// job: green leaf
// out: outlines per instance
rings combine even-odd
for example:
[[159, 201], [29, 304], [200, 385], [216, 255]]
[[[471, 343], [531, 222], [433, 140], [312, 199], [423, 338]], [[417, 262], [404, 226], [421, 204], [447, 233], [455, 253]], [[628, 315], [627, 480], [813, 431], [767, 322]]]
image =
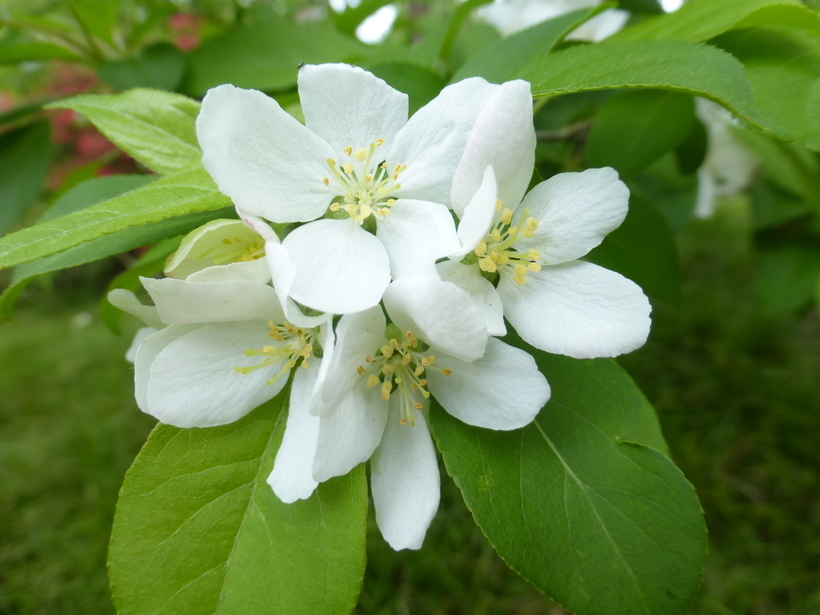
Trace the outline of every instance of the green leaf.
[[612, 5], [608, 3], [597, 7], [572, 12], [538, 24], [502, 40], [486, 48], [467, 61], [454, 75], [450, 82], [457, 82], [472, 76], [480, 76], [493, 83], [502, 83], [508, 80], [529, 61], [542, 56], [553, 50], [556, 45], [561, 42], [566, 35], [592, 17]]
[[536, 98], [587, 91], [623, 88], [658, 88], [708, 98], [724, 106], [751, 123], [757, 123], [752, 92], [740, 62], [730, 55], [712, 47], [679, 41], [647, 41], [624, 43], [604, 43], [592, 45], [583, 45], [550, 54], [529, 63], [519, 71], [518, 76], [532, 83], [533, 94]]
[[181, 84], [185, 69], [185, 56], [173, 46], [166, 44], [160, 44], [142, 50], [138, 57], [124, 60], [103, 63], [97, 66], [97, 71], [100, 77], [110, 85], [121, 90], [128, 90], [134, 88], [153, 88], [171, 91], [177, 90]]
[[143, 187], [68, 215], [19, 231], [0, 239], [0, 269], [11, 267], [63, 251], [106, 234], [116, 233], [125, 229], [159, 222], [172, 217], [192, 213], [217, 210], [230, 205], [230, 200], [218, 191], [210, 178], [204, 170], [194, 170], [176, 175], [162, 178]]
[[760, 267], [755, 283], [755, 290], [761, 313], [765, 316], [780, 316], [802, 308], [814, 299], [815, 290], [820, 279], [820, 237], [814, 237], [810, 243], [784, 246], [777, 248], [763, 251]]
[[42, 61], [55, 59], [70, 60], [79, 60], [80, 57], [68, 49], [62, 46], [50, 43], [40, 42], [25, 42], [16, 44], [0, 45], [0, 64], [17, 64], [29, 61]]
[[409, 95], [409, 112], [412, 114], [436, 97], [446, 84], [443, 78], [429, 68], [420, 65], [403, 62], [390, 62], [369, 67], [370, 71], [378, 77], [386, 81], [389, 85], [398, 90]]
[[9, 111], [0, 113], [0, 126], [13, 123], [18, 121], [40, 111], [43, 107], [43, 103], [33, 103], [19, 106]]
[[[22, 264], [14, 269], [10, 286], [0, 296], [0, 316], [7, 318], [11, 316], [14, 305], [22, 290], [35, 278], [46, 273], [77, 266], [154, 243], [159, 240], [184, 234], [213, 219], [225, 216], [226, 211], [218, 210], [177, 216], [160, 222], [123, 230], [73, 247], [53, 255]], [[110, 176], [87, 181], [68, 191], [47, 213], [47, 220], [111, 199], [121, 194], [138, 188], [154, 180], [154, 176]]]
[[631, 195], [628, 214], [621, 226], [607, 236], [601, 244], [590, 252], [584, 259], [622, 274], [636, 283], [649, 295], [675, 305], [680, 302], [680, 273], [676, 246], [672, 232], [667, 222], [652, 204], [635, 195]]
[[298, 66], [303, 63], [314, 64], [328, 62], [353, 61], [365, 56], [367, 49], [365, 45], [336, 31], [327, 21], [315, 22], [298, 26], [282, 17], [270, 15], [250, 25], [241, 25], [207, 41], [200, 47], [188, 55], [188, 75], [185, 85], [185, 92], [195, 96], [203, 96], [209, 88], [225, 83], [231, 83], [240, 87], [269, 91], [288, 90], [296, 85]]
[[733, 28], [743, 28], [759, 26], [771, 26], [775, 25], [797, 30], [804, 31], [809, 34], [820, 35], [820, 14], [800, 4], [774, 4], [759, 9], [751, 13], [736, 23]]
[[438, 59], [445, 62], [449, 61], [454, 42], [466, 20], [474, 10], [484, 5], [491, 3], [494, 0], [466, 0], [457, 6], [451, 15], [439, 49]]
[[820, 63], [820, 36], [782, 26], [768, 26], [734, 30], [715, 38], [712, 42], [735, 56], [743, 63], [753, 91], [761, 124], [771, 129], [771, 133], [782, 138], [801, 142], [815, 150], [820, 152]]
[[643, 171], [633, 180], [628, 183], [632, 195], [640, 197], [647, 202], [652, 203], [663, 216], [675, 235], [680, 233], [691, 218], [697, 203], [698, 191], [698, 180], [696, 174], [684, 174], [681, 170], [674, 153], [668, 153]]
[[680, 9], [668, 14], [647, 19], [623, 30], [610, 38], [610, 42], [620, 42], [644, 40], [677, 40], [697, 42], [705, 41], [726, 31], [755, 11], [768, 5], [787, 4], [800, 5], [799, 0], [694, 0], [684, 4]]
[[196, 135], [195, 122], [200, 106], [198, 102], [181, 95], [146, 89], [135, 89], [125, 93], [113, 95], [82, 95], [50, 104], [47, 108], [64, 108], [71, 109], [85, 116], [108, 138], [121, 149], [149, 168], [161, 174], [171, 174], [188, 169], [201, 167], [201, 153]]
[[664, 11], [661, 5], [655, 0], [619, 0], [618, 5], [620, 8], [634, 12], [653, 13], [662, 14]]
[[85, 31], [110, 45], [114, 45], [113, 33], [118, 23], [118, 16], [121, 3], [117, 0], [73, 0], [70, 4], [70, 8]]
[[749, 189], [755, 230], [775, 226], [801, 218], [809, 216], [812, 212], [812, 207], [801, 198], [795, 197], [793, 193], [783, 191], [773, 180], [755, 182]]
[[44, 184], [50, 155], [50, 130], [48, 121], [41, 121], [28, 126], [0, 135], [0, 211], [0, 234], [6, 233], [38, 199]]
[[695, 117], [692, 123], [691, 129], [688, 135], [675, 148], [675, 155], [680, 171], [685, 175], [690, 175], [696, 172], [701, 166], [705, 160], [707, 154], [709, 141], [707, 132], [704, 124], [699, 118]]
[[534, 585], [576, 615], [674, 615], [686, 613], [697, 595], [706, 548], [706, 529], [695, 491], [670, 459], [656, 449], [661, 440], [652, 409], [632, 381], [611, 359], [578, 360], [536, 352], [536, 361], [552, 385], [552, 398], [530, 426], [511, 432], [485, 430], [463, 424], [435, 405], [430, 420], [448, 472], [452, 475], [476, 521], [505, 562]]
[[691, 96], [668, 91], [638, 90], [616, 94], [606, 101], [597, 114], [588, 137], [585, 153], [588, 166], [595, 167], [611, 166], [624, 176], [632, 176], [681, 143], [691, 131], [695, 115], [694, 102]]
[[348, 614], [356, 603], [364, 571], [367, 491], [363, 464], [347, 475], [321, 484], [311, 498], [291, 504], [281, 503], [266, 482], [286, 426], [285, 392], [235, 424], [209, 429], [178, 429], [160, 424], [156, 427], [125, 478], [116, 511], [109, 556], [109, 569], [115, 605], [121, 615], [191, 615]]
[[334, 10], [330, 10], [329, 13], [331, 19], [339, 30], [351, 37], [355, 36], [356, 29], [365, 19], [382, 7], [390, 3], [391, 0], [364, 0], [356, 6], [346, 5], [342, 12], [338, 13]]

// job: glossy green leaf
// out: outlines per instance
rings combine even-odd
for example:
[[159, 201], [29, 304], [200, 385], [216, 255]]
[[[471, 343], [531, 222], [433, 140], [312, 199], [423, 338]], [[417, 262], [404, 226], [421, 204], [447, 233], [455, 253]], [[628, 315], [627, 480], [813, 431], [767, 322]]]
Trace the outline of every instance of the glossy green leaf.
[[550, 52], [570, 32], [592, 17], [612, 5], [606, 5], [575, 11], [538, 24], [506, 38], [484, 49], [466, 62], [454, 75], [450, 82], [456, 82], [472, 76], [480, 76], [493, 83], [502, 83], [508, 80], [527, 63]]
[[0, 235], [7, 232], [37, 200], [44, 185], [50, 153], [50, 130], [48, 122], [43, 121], [0, 135]]
[[108, 138], [121, 149], [149, 168], [161, 174], [170, 174], [193, 168], [201, 167], [201, 153], [196, 135], [195, 120], [200, 108], [199, 103], [184, 96], [148, 89], [135, 89], [124, 93], [113, 95], [83, 95], [52, 103], [48, 108], [64, 108], [71, 109], [85, 116]]
[[62, 46], [51, 43], [39, 42], [24, 42], [14, 44], [0, 45], [0, 64], [16, 64], [28, 61], [42, 61], [55, 59], [68, 60], [80, 60], [79, 56], [68, 49]]
[[588, 137], [585, 153], [588, 166], [593, 167], [612, 166], [624, 177], [632, 176], [681, 143], [691, 131], [695, 115], [694, 102], [691, 96], [669, 91], [639, 90], [619, 93], [607, 100], [596, 115]]
[[618, 5], [620, 8], [634, 12], [653, 13], [660, 14], [664, 12], [662, 7], [657, 0], [619, 0]]
[[303, 63], [315, 64], [326, 62], [354, 61], [365, 56], [368, 50], [365, 45], [338, 32], [326, 20], [298, 26], [282, 17], [271, 14], [250, 25], [241, 25], [207, 41], [200, 47], [188, 55], [188, 77], [185, 84], [185, 92], [197, 96], [203, 96], [209, 88], [225, 83], [231, 83], [240, 87], [272, 91], [291, 89], [296, 85], [298, 66]]
[[820, 35], [820, 14], [800, 4], [787, 4], [779, 3], [761, 8], [751, 13], [736, 23], [733, 28], [743, 28], [759, 26], [771, 26], [776, 25], [802, 31], [815, 35]]
[[283, 435], [286, 421], [286, 392], [234, 424], [209, 429], [180, 429], [158, 424], [125, 478], [118, 503], [109, 551], [109, 570], [115, 604], [120, 615], [191, 615], [348, 614], [356, 603], [364, 571], [367, 492], [364, 465], [346, 475], [321, 484], [311, 498], [291, 504], [281, 503], [266, 482]]
[[620, 42], [644, 40], [678, 40], [698, 42], [707, 40], [724, 32], [761, 7], [778, 4], [800, 4], [799, 0], [693, 0], [686, 3], [679, 9], [671, 13], [647, 19], [623, 30], [610, 38], [612, 42]]
[[622, 274], [639, 285], [647, 295], [657, 298], [672, 304], [677, 304], [680, 300], [680, 272], [676, 246], [672, 232], [667, 222], [652, 204], [635, 195], [631, 195], [628, 214], [621, 226], [607, 236], [601, 244], [590, 252], [584, 259]]
[[662, 442], [652, 408], [628, 376], [612, 360], [578, 360], [536, 352], [536, 361], [552, 385], [552, 398], [530, 426], [510, 432], [485, 430], [466, 425], [435, 406], [431, 415], [434, 433], [449, 475], [453, 476], [479, 526], [508, 565], [575, 615], [678, 615], [688, 612], [698, 591], [706, 548], [706, 530], [696, 493], [670, 459], [657, 449]]
[[[11, 283], [0, 296], [0, 316], [10, 317], [15, 303], [23, 289], [36, 277], [47, 273], [80, 265], [131, 250], [138, 247], [148, 245], [162, 239], [184, 234], [213, 219], [225, 216], [225, 212], [218, 210], [177, 216], [157, 223], [125, 229], [73, 247], [53, 255], [22, 264], [14, 269]], [[156, 176], [110, 176], [87, 181], [68, 191], [47, 213], [46, 221], [113, 198], [128, 191], [134, 190], [156, 179]]]
[[134, 88], [154, 88], [163, 90], [174, 91], [180, 87], [185, 70], [185, 56], [173, 46], [165, 44], [160, 44], [142, 50], [138, 57], [124, 60], [106, 62], [97, 66], [97, 71], [100, 77], [110, 85], [121, 90], [128, 90]]
[[518, 76], [531, 82], [534, 97], [552, 96], [577, 92], [624, 88], [648, 88], [663, 89], [708, 98], [730, 109], [737, 115], [756, 124], [756, 114], [752, 92], [740, 62], [729, 54], [713, 47], [680, 41], [647, 41], [624, 43], [604, 43], [592, 45], [584, 45], [553, 53], [529, 63], [519, 71]]
[[210, 178], [204, 170], [196, 170], [172, 176], [165, 177], [138, 189], [73, 213], [17, 232], [0, 239], [0, 269], [14, 266], [58, 253], [88, 241], [132, 227], [160, 222], [166, 219], [191, 213], [217, 210], [230, 205], [230, 200], [218, 191]]
[[413, 113], [436, 97], [446, 84], [443, 78], [430, 69], [420, 65], [403, 62], [392, 62], [379, 64], [369, 68], [372, 73], [385, 81], [394, 88], [409, 95], [409, 113]]
[[820, 237], [813, 237], [811, 242], [793, 244], [763, 251], [755, 286], [756, 296], [762, 313], [767, 316], [779, 316], [802, 308], [814, 299], [815, 290], [820, 280]]
[[712, 42], [737, 57], [743, 64], [753, 91], [761, 123], [772, 131], [773, 135], [800, 142], [820, 152], [820, 70], [820, 36], [784, 26], [767, 26], [733, 30], [716, 38]]

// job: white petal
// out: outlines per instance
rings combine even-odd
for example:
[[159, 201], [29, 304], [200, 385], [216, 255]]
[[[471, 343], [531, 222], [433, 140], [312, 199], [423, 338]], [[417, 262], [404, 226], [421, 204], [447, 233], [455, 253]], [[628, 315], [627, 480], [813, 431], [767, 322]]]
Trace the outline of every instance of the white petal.
[[384, 139], [386, 151], [396, 134], [408, 121], [408, 96], [392, 88], [381, 79], [362, 69], [345, 64], [304, 65], [299, 71], [298, 88], [307, 128], [329, 142], [335, 151], [340, 152], [347, 147], [366, 148], [378, 139]]
[[460, 215], [481, 183], [483, 174], [487, 166], [493, 166], [498, 184], [498, 197], [506, 206], [513, 208], [522, 200], [531, 180], [534, 165], [536, 138], [533, 120], [532, 100], [529, 82], [518, 80], [504, 83], [495, 90], [476, 120], [453, 180], [452, 197], [452, 207]]
[[237, 213], [245, 225], [262, 237], [265, 242], [270, 242], [279, 243], [279, 238], [273, 229], [262, 219], [248, 212], [246, 212], [237, 207]]
[[714, 180], [708, 170], [702, 165], [698, 170], [697, 174], [698, 182], [698, 188], [694, 216], [701, 219], [707, 219], [713, 217], [715, 210], [716, 196], [716, 189]]
[[237, 207], [248, 213], [278, 222], [310, 221], [325, 213], [333, 195], [322, 179], [330, 173], [326, 160], [334, 157], [334, 149], [284, 111], [275, 100], [258, 91], [240, 89], [230, 85], [222, 85], [212, 89], [206, 94], [196, 123], [198, 139], [203, 151], [203, 164], [222, 192], [231, 197]]
[[612, 168], [589, 169], [579, 173], [561, 173], [539, 184], [527, 194], [518, 211], [529, 209], [528, 217], [535, 217], [540, 223], [533, 237], [529, 239], [520, 237], [515, 248], [524, 251], [534, 248], [540, 252], [542, 263], [552, 265], [565, 262], [579, 258], [601, 243], [604, 237], [622, 223], [628, 211], [629, 190]]
[[155, 329], [162, 329], [165, 325], [158, 315], [156, 307], [142, 304], [133, 292], [125, 289], [114, 289], [107, 294], [108, 301], [115, 307], [125, 312], [133, 315], [143, 320], [146, 324]]
[[573, 261], [560, 265], [543, 268], [540, 272], [528, 274], [525, 285], [519, 286], [507, 276], [502, 276], [498, 289], [503, 301], [506, 317], [524, 340], [536, 347], [546, 351], [579, 358], [610, 357], [631, 351], [643, 345], [649, 333], [651, 305], [638, 285], [619, 274], [586, 262]]
[[577, 40], [599, 42], [620, 31], [626, 24], [631, 14], [627, 11], [616, 9], [611, 9], [599, 14], [587, 21], [572, 32], [566, 36], [566, 40]]
[[237, 239], [249, 246], [259, 241], [260, 235], [241, 221], [232, 219], [218, 219], [210, 221], [187, 234], [183, 239], [175, 253], [169, 258], [164, 268], [164, 272], [167, 276], [181, 279], [185, 279], [195, 272], [216, 265], [215, 257], [227, 247], [223, 242], [227, 239], [232, 242]]
[[365, 231], [352, 219], [343, 220], [323, 219], [297, 228], [284, 239], [283, 244], [296, 270], [290, 294], [294, 300], [313, 309], [334, 314], [345, 314], [364, 310], [378, 304], [390, 280], [389, 258], [381, 242], [373, 235]]
[[390, 214], [378, 221], [377, 236], [382, 242], [389, 257], [393, 279], [416, 275], [435, 275], [434, 266], [436, 261], [459, 249], [460, 245], [454, 222], [449, 210], [442, 204], [400, 198], [390, 209]]
[[388, 404], [381, 396], [380, 387], [368, 387], [362, 378], [338, 404], [333, 410], [318, 417], [320, 422], [316, 454], [312, 468], [314, 479], [321, 482], [333, 477], [344, 475], [357, 465], [369, 459], [381, 440], [388, 412]]
[[[510, 430], [520, 428], [530, 423], [550, 398], [550, 388], [545, 377], [540, 373], [533, 358], [525, 351], [491, 337], [484, 357], [468, 363], [442, 355], [436, 357], [435, 369], [428, 368], [425, 373], [432, 395], [450, 414], [471, 425], [497, 430]], [[448, 377], [441, 373], [443, 368], [449, 368], [452, 372]]]
[[157, 330], [151, 327], [143, 327], [137, 331], [129, 348], [126, 353], [125, 360], [131, 363], [135, 363], [137, 350], [140, 346], [148, 337], [157, 332]]
[[477, 245], [489, 232], [496, 212], [497, 192], [497, 184], [493, 168], [488, 166], [485, 170], [481, 184], [475, 192], [466, 207], [459, 213], [460, 219], [458, 230], [458, 235], [460, 242], [460, 249], [455, 253], [448, 255], [452, 260], [459, 260], [474, 250]]
[[158, 331], [144, 340], [136, 349], [134, 362], [135, 384], [135, 396], [137, 404], [141, 411], [150, 414], [148, 403], [148, 385], [150, 378], [150, 369], [157, 355], [171, 343], [186, 334], [196, 329], [200, 325], [171, 325]]
[[483, 355], [488, 336], [484, 318], [467, 293], [451, 283], [424, 276], [402, 278], [390, 284], [384, 296], [384, 305], [393, 323], [402, 331], [410, 330], [418, 337], [435, 348], [467, 361], [473, 360]]
[[212, 282], [192, 282], [170, 278], [157, 279], [141, 277], [141, 281], [152, 298], [163, 321], [169, 324], [240, 321], [256, 320], [282, 322], [284, 317], [278, 298], [273, 288], [269, 285], [242, 281]]
[[358, 366], [367, 366], [365, 359], [368, 355], [374, 355], [387, 341], [385, 337], [386, 320], [380, 305], [361, 312], [347, 315], [341, 318], [336, 326], [335, 341], [331, 348], [325, 347], [325, 353], [319, 372], [315, 404], [315, 413], [333, 412], [344, 396], [362, 379], [357, 370]]
[[491, 99], [500, 86], [492, 85], [480, 78], [471, 78], [444, 88], [436, 98], [414, 114], [398, 134], [387, 158], [388, 169], [400, 163], [409, 167], [399, 175], [400, 190], [395, 194], [404, 197], [449, 204], [454, 174], [463, 154], [472, 129], [485, 106]]
[[318, 484], [313, 478], [311, 468], [316, 449], [319, 430], [319, 419], [311, 414], [310, 408], [313, 396], [313, 390], [318, 372], [318, 361], [312, 362], [309, 368], [296, 370], [292, 386], [285, 433], [275, 459], [273, 470], [267, 480], [277, 497], [285, 503], [292, 503], [297, 500], [309, 498]]
[[[248, 348], [259, 349], [269, 342], [267, 325], [263, 321], [204, 325], [171, 342], [157, 354], [151, 365], [147, 392], [148, 412], [164, 423], [180, 427], [206, 427], [232, 423], [277, 394], [287, 382], [286, 372], [271, 385], [266, 383], [281, 371], [281, 363], [258, 369], [247, 374], [238, 373], [234, 368], [258, 365], [264, 357], [248, 357], [243, 354]], [[136, 355], [139, 362], [141, 352]]]
[[373, 455], [371, 462], [371, 483], [377, 523], [384, 538], [394, 550], [421, 548], [427, 530], [439, 506], [440, 492], [440, 476], [434, 448], [423, 412], [415, 413], [415, 425], [399, 423], [401, 403], [397, 396], [390, 403], [390, 415], [381, 443]]
[[327, 321], [330, 316], [325, 314], [314, 316], [308, 316], [304, 314], [290, 297], [290, 292], [296, 277], [296, 268], [289, 256], [287, 249], [280, 244], [271, 242], [266, 245], [266, 260], [280, 304], [283, 308], [286, 321], [298, 327], [315, 327]]
[[241, 281], [264, 285], [271, 281], [271, 277], [267, 262], [263, 257], [252, 261], [231, 263], [223, 265], [218, 265], [205, 268], [190, 274], [184, 281], [191, 282], [220, 282]]
[[503, 307], [501, 299], [492, 283], [482, 276], [479, 267], [475, 265], [466, 265], [456, 261], [446, 261], [436, 266], [438, 273], [442, 280], [454, 284], [466, 292], [483, 316], [488, 334], [494, 336], [502, 336], [506, 334], [506, 328], [503, 317]]

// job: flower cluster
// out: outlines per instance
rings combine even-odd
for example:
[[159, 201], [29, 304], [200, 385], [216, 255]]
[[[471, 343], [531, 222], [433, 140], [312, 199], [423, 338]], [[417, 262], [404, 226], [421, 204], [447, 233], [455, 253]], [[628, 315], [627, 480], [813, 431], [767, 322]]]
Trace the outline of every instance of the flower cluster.
[[232, 198], [241, 220], [215, 220], [189, 234], [167, 264], [164, 279], [142, 279], [154, 305], [143, 305], [127, 290], [112, 291], [111, 301], [149, 323], [132, 346], [138, 407], [165, 423], [181, 427], [206, 427], [234, 422], [290, 385], [286, 431], [268, 482], [284, 503], [309, 497], [317, 485], [370, 459], [372, 492], [380, 531], [393, 548], [419, 548], [439, 502], [439, 471], [427, 421], [430, 397], [465, 424], [496, 430], [518, 429], [530, 423], [550, 397], [550, 387], [530, 354], [497, 338], [506, 334], [505, 318], [525, 341], [539, 349], [580, 358], [617, 355], [642, 345], [648, 332], [650, 305], [638, 286], [621, 276], [580, 259], [624, 220], [629, 192], [611, 168], [557, 175], [527, 191], [533, 173], [535, 144], [530, 87], [523, 80], [494, 85], [476, 77], [449, 86], [408, 120], [408, 97], [362, 69], [338, 65], [303, 66], [298, 77], [304, 126], [263, 93], [223, 85], [208, 92], [196, 125], [205, 165], [221, 191]]

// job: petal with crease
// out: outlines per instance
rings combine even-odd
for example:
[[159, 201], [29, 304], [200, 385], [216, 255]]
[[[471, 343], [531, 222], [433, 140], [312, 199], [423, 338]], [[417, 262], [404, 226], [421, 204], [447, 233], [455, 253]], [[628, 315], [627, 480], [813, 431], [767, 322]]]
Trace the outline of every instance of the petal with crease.
[[579, 258], [601, 243], [604, 237], [622, 223], [628, 211], [629, 191], [613, 169], [607, 168], [589, 169], [579, 173], [561, 173], [539, 184], [530, 191], [520, 205], [520, 209], [529, 209], [527, 216], [536, 218], [540, 223], [532, 238], [520, 237], [514, 246], [523, 253], [532, 248], [540, 251], [542, 264], [554, 265]]
[[[268, 381], [281, 372], [282, 362], [261, 368], [247, 374], [239, 373], [234, 368], [258, 365], [263, 358], [257, 356], [247, 357], [244, 353], [248, 348], [257, 349], [269, 343], [267, 324], [262, 322], [241, 322], [203, 325], [171, 342], [157, 354], [151, 365], [147, 391], [148, 413], [165, 423], [179, 427], [206, 427], [227, 424], [237, 420], [281, 391], [288, 379], [286, 372], [269, 386]], [[141, 352], [136, 355], [139, 362]]]
[[166, 324], [159, 317], [156, 307], [142, 304], [141, 302], [132, 291], [124, 289], [113, 289], [108, 294], [107, 299], [113, 306], [125, 312], [133, 315], [141, 319], [149, 326], [156, 329], [162, 329]]
[[369, 388], [362, 378], [348, 393], [333, 410], [320, 416], [319, 433], [316, 452], [312, 468], [313, 478], [320, 482], [346, 474], [357, 465], [369, 459], [381, 440], [387, 417], [388, 403], [382, 399], [379, 387]]
[[390, 214], [378, 221], [377, 236], [382, 242], [389, 257], [393, 279], [415, 275], [434, 275], [434, 265], [437, 260], [448, 255], [459, 248], [459, 241], [450, 211], [442, 204], [406, 199], [399, 199], [390, 209]]
[[408, 96], [394, 89], [381, 79], [363, 69], [346, 64], [323, 64], [319, 65], [305, 65], [299, 70], [298, 89], [307, 127], [315, 134], [323, 138], [339, 153], [349, 145], [355, 149], [366, 148], [378, 139], [384, 139], [387, 149], [397, 133], [408, 121]]
[[310, 368], [296, 370], [290, 396], [287, 423], [283, 439], [275, 459], [273, 470], [267, 480], [277, 497], [285, 503], [290, 503], [310, 497], [318, 484], [313, 478], [311, 468], [316, 449], [319, 427], [319, 419], [311, 414], [310, 407], [313, 396], [313, 391], [318, 371], [318, 362], [311, 364]]
[[481, 184], [461, 213], [458, 229], [458, 237], [461, 245], [458, 252], [448, 255], [452, 260], [459, 260], [475, 249], [478, 244], [490, 230], [496, 212], [497, 192], [496, 179], [492, 167], [486, 167]]
[[259, 284], [267, 284], [272, 279], [265, 258], [261, 258], [252, 261], [231, 263], [223, 265], [218, 265], [205, 268], [190, 274], [185, 280], [189, 282], [220, 282], [241, 281]]
[[209, 90], [204, 99], [196, 124], [198, 139], [203, 151], [203, 164], [222, 192], [230, 197], [244, 212], [278, 222], [310, 221], [324, 214], [334, 194], [322, 181], [330, 173], [326, 160], [335, 156], [332, 147], [284, 111], [275, 100], [256, 90], [245, 90], [226, 84]]
[[[435, 369], [425, 371], [431, 392], [439, 403], [452, 415], [470, 425], [497, 430], [509, 430], [521, 428], [532, 421], [550, 397], [550, 388], [545, 377], [540, 372], [530, 354], [491, 337], [484, 356], [470, 363], [442, 355], [436, 357]], [[440, 371], [446, 368], [453, 372], [446, 376]]]
[[290, 291], [296, 276], [296, 269], [288, 254], [288, 250], [279, 243], [267, 243], [266, 248], [266, 261], [272, 281], [280, 303], [283, 308], [286, 321], [298, 327], [314, 327], [326, 322], [329, 316], [324, 314], [315, 316], [309, 316], [304, 314], [290, 297]]
[[494, 286], [487, 279], [482, 276], [479, 268], [475, 265], [466, 265], [456, 261], [445, 261], [436, 266], [439, 275], [443, 281], [453, 283], [467, 293], [483, 316], [488, 334], [492, 336], [502, 336], [507, 334], [503, 316], [503, 305]]
[[390, 400], [390, 415], [382, 439], [371, 460], [371, 488], [373, 495], [377, 524], [384, 538], [394, 550], [421, 548], [427, 530], [439, 506], [440, 494], [440, 477], [435, 451], [423, 411], [415, 414], [415, 425], [400, 425], [400, 399]]
[[160, 330], [146, 338], [136, 349], [134, 361], [135, 377], [135, 395], [137, 404], [141, 411], [150, 414], [148, 403], [148, 388], [151, 367], [158, 354], [174, 341], [199, 327], [199, 325], [171, 325]]
[[488, 337], [483, 315], [473, 303], [469, 295], [454, 284], [425, 276], [417, 276], [399, 279], [390, 285], [384, 295], [384, 305], [394, 324], [403, 332], [408, 330], [432, 346], [465, 361], [473, 360], [483, 355]]
[[521, 337], [530, 344], [545, 351], [578, 358], [611, 357], [626, 353], [643, 345], [649, 333], [651, 305], [639, 286], [621, 275], [590, 263], [579, 261], [573, 261], [559, 265], [543, 268], [540, 272], [528, 275], [524, 285], [519, 286], [507, 276], [502, 276], [498, 289], [504, 304], [505, 315]]
[[290, 296], [299, 303], [320, 311], [336, 314], [345, 314], [361, 311], [378, 304], [390, 280], [389, 258], [381, 242], [373, 235], [365, 231], [352, 219], [343, 220], [323, 219], [299, 227], [287, 236], [282, 244], [295, 268], [295, 275], [290, 291]]

